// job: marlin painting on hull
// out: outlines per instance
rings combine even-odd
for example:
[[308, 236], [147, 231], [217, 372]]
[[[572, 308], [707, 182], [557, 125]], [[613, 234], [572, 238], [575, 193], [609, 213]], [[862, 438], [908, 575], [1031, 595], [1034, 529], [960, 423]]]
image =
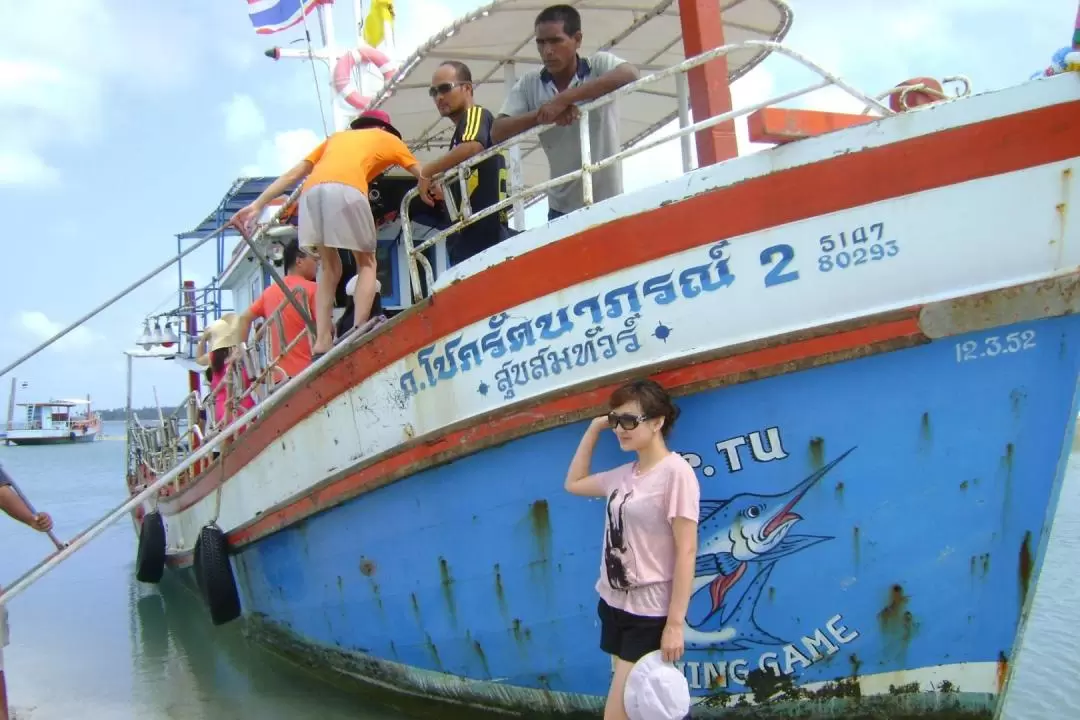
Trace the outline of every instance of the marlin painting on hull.
[[768, 496], [744, 492], [724, 501], [702, 500], [699, 530], [699, 546], [688, 616], [687, 646], [720, 650], [746, 649], [748, 643], [783, 645], [782, 641], [761, 630], [753, 621], [752, 612], [775, 561], [832, 538], [792, 535], [788, 533], [802, 518], [792, 511], [806, 492], [848, 454], [850, 450], [812, 474], [787, 492]]

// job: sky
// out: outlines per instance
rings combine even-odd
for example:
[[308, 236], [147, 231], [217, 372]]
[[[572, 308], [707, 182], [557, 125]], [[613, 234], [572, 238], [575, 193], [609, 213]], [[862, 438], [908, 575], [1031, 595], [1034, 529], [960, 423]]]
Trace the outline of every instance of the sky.
[[[0, 368], [12, 361], [177, 252], [175, 235], [199, 224], [239, 175], [279, 173], [297, 162], [322, 139], [331, 95], [326, 71], [320, 69], [321, 113], [310, 63], [270, 60], [262, 54], [269, 46], [290, 44], [304, 37], [301, 27], [270, 36], [255, 35], [242, 0], [163, 0], [119, 3], [106, 0], [36, 0], [11, 4], [0, 27], [0, 206], [5, 222], [0, 309]], [[977, 93], [1016, 85], [1047, 66], [1054, 51], [1070, 42], [1078, 0], [788, 0], [796, 19], [784, 42], [871, 95], [912, 76], [968, 75]], [[0, 379], [4, 408], [12, 375], [29, 387], [18, 391], [19, 400], [92, 395], [96, 407], [122, 407], [125, 402], [125, 349], [133, 348], [146, 314], [174, 306], [178, 276], [175, 266]], [[441, 27], [478, 6], [478, 0], [396, 0], [397, 55], [402, 58]], [[811, 76], [786, 58], [774, 55], [732, 86], [735, 104], [755, 103], [807, 83]], [[134, 405], [171, 404], [186, 393], [185, 372], [162, 360], [135, 361]], [[624, 163], [625, 188], [630, 191], [681, 172], [677, 140]], [[213, 274], [212, 242], [184, 260], [184, 276], [203, 286]], [[831, 88], [790, 105], [859, 112], [862, 108]], [[348, 44], [352, 3], [338, 1], [337, 39]], [[739, 143], [744, 153], [763, 149], [747, 142], [743, 127]]]

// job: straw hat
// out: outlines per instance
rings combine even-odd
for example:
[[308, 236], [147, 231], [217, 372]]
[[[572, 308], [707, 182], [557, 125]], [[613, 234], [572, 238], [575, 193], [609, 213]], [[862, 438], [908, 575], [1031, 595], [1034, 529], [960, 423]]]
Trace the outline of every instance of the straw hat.
[[240, 336], [240, 327], [239, 316], [235, 313], [227, 313], [210, 325], [207, 329], [210, 339], [210, 351], [236, 346], [244, 340]]
[[630, 720], [684, 720], [690, 712], [690, 692], [686, 678], [673, 664], [663, 661], [660, 649], [645, 655], [636, 662], [627, 678], [624, 694], [624, 706]]

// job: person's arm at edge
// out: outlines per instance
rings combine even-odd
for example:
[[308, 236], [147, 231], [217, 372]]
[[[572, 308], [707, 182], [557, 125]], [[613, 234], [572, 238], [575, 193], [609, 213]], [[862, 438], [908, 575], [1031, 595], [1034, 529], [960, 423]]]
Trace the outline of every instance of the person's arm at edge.
[[430, 196], [430, 177], [424, 175], [422, 166], [402, 140], [392, 135], [392, 140], [396, 141], [397, 147], [392, 161], [404, 169], [416, 178], [418, 182], [418, 189], [421, 200], [430, 206], [434, 206], [434, 201]]
[[45, 513], [39, 513], [35, 515], [11, 486], [6, 484], [0, 487], [0, 508], [8, 515], [14, 519], [36, 530], [47, 531], [52, 527], [51, 518]]
[[515, 135], [530, 129], [537, 124], [537, 109], [530, 108], [524, 89], [525, 75], [516, 82], [507, 96], [491, 128], [490, 135], [491, 144], [496, 145]]
[[250, 205], [255, 208], [256, 213], [261, 212], [269, 201], [281, 195], [292, 185], [306, 177], [314, 169], [314, 164], [306, 158], [292, 168], [281, 175], [268, 186]]
[[586, 497], [602, 497], [606, 495], [604, 479], [607, 473], [590, 473], [592, 456], [597, 442], [601, 433], [607, 426], [607, 420], [606, 415], [593, 419], [587, 427], [572, 458], [564, 483], [564, 489], [571, 494]]
[[490, 131], [493, 120], [491, 113], [480, 107], [475, 105], [469, 109], [466, 115], [460, 144], [449, 152], [425, 166], [423, 170], [425, 176], [431, 179], [444, 172], [455, 167], [492, 146]]
[[700, 510], [700, 488], [694, 472], [684, 460], [684, 465], [673, 480], [668, 501], [668, 517], [671, 524], [675, 549], [675, 564], [673, 574], [671, 594], [661, 648], [664, 659], [671, 662], [678, 661], [684, 652], [685, 645], [683, 631], [692, 590], [697, 552], [697, 532]]

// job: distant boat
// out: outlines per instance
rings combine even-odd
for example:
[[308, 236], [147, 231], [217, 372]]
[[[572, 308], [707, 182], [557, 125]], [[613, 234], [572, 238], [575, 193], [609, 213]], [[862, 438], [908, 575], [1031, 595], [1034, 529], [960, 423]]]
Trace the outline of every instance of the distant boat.
[[[26, 409], [19, 421], [9, 420], [6, 433], [6, 443], [16, 445], [38, 445], [94, 442], [102, 427], [100, 417], [90, 409], [90, 400], [65, 400], [19, 403], [15, 406]], [[84, 413], [75, 416], [74, 409], [79, 406], [85, 406]]]

